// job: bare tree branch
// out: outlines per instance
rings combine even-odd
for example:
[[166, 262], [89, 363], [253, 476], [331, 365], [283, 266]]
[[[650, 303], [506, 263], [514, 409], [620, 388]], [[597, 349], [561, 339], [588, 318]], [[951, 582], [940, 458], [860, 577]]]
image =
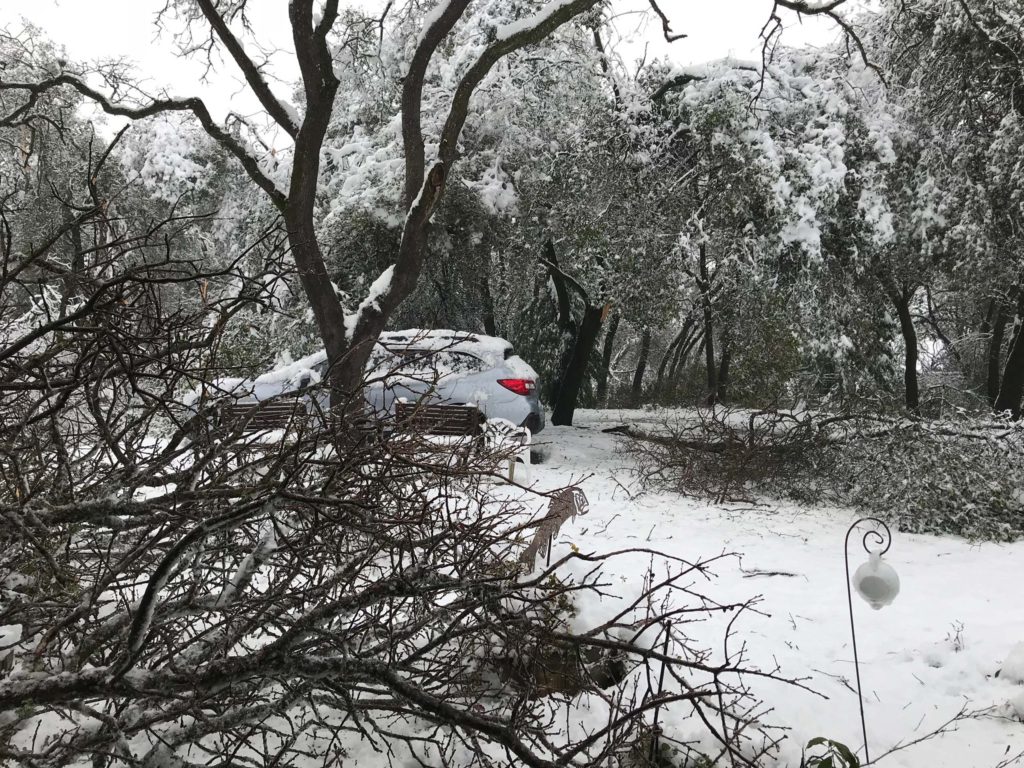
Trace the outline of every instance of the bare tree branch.
[[464, 13], [469, 4], [469, 0], [442, 0], [444, 4], [442, 12], [428, 21], [429, 26], [423, 29], [403, 82], [402, 99], [402, 131], [405, 156], [405, 185], [404, 202], [407, 209], [411, 209], [416, 198], [420, 193], [424, 181], [425, 163], [421, 108], [424, 79], [428, 65], [437, 48]]
[[213, 0], [195, 0], [210, 26], [227, 49], [241, 71], [250, 87], [266, 111], [285, 132], [294, 139], [299, 129], [294, 117], [274, 95], [259, 68], [246, 53], [241, 43], [231, 31], [225, 19], [214, 5]]
[[649, 0], [649, 4], [661, 21], [663, 34], [666, 41], [670, 43], [687, 37], [688, 35], [684, 33], [672, 33], [669, 19], [659, 6], [656, 0]]

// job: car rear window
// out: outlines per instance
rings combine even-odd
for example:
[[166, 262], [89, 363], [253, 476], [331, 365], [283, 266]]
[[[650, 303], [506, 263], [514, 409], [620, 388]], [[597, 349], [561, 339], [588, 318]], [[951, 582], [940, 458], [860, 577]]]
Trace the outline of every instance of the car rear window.
[[463, 374], [477, 373], [485, 370], [487, 366], [484, 361], [472, 354], [451, 350], [436, 350], [422, 353], [416, 365], [418, 369], [442, 375]]
[[385, 348], [378, 347], [371, 356], [370, 368], [379, 375], [396, 375], [427, 379], [455, 375], [465, 375], [485, 371], [489, 366], [482, 359], [469, 353], [453, 350], [407, 349]]

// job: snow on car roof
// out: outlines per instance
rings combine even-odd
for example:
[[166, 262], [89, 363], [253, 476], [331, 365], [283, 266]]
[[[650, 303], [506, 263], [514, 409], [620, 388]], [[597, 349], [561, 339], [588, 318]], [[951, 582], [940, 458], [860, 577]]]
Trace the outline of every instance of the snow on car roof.
[[492, 363], [500, 362], [513, 347], [506, 339], [467, 332], [444, 329], [431, 330], [427, 329], [409, 329], [401, 331], [386, 332], [381, 334], [379, 342], [387, 348], [401, 347], [422, 350], [449, 350], [470, 353]]
[[[448, 329], [409, 329], [382, 333], [378, 341], [380, 346], [390, 351], [406, 349], [422, 351], [433, 351], [448, 350], [468, 353], [480, 358], [490, 365], [496, 365], [504, 361], [513, 347], [507, 340], [496, 337]], [[309, 375], [309, 383], [319, 383], [327, 357], [326, 352], [322, 350], [278, 367], [251, 380], [224, 378], [215, 383], [217, 389], [237, 394], [241, 391], [251, 391], [254, 387], [296, 382]]]
[[[464, 352], [477, 356], [490, 363], [497, 363], [504, 359], [507, 351], [512, 350], [512, 345], [505, 339], [467, 332], [447, 329], [410, 329], [400, 331], [382, 332], [377, 343], [390, 351], [409, 349], [420, 351], [437, 351], [444, 350]], [[326, 359], [326, 352], [320, 351], [276, 369], [260, 377], [257, 381], [261, 382], [293, 378], [324, 363]]]

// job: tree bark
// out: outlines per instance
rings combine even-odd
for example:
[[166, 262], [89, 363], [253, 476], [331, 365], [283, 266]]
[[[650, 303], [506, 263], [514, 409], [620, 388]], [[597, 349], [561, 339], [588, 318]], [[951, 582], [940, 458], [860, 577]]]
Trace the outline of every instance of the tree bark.
[[662, 390], [665, 373], [669, 368], [669, 364], [675, 357], [677, 352], [692, 324], [692, 319], [688, 318], [684, 324], [673, 338], [665, 352], [658, 367], [656, 378], [655, 389], [659, 394]]
[[547, 385], [548, 399], [553, 403], [557, 401], [565, 372], [569, 366], [578, 328], [572, 314], [572, 309], [565, 276], [558, 265], [556, 252], [551, 238], [544, 243], [544, 255], [541, 261], [547, 266], [550, 280], [554, 289], [556, 308], [556, 321], [562, 340], [562, 346], [555, 375]]
[[704, 345], [706, 372], [707, 404], [711, 405], [717, 401], [718, 393], [718, 381], [714, 345], [713, 310], [711, 297], [709, 273], [707, 265], [706, 245], [702, 242], [699, 247], [699, 286], [702, 298], [704, 331]]
[[585, 380], [592, 351], [596, 345], [602, 322], [603, 307], [594, 307], [587, 302], [578, 332], [573, 342], [567, 365], [562, 377], [557, 397], [553, 407], [552, 424], [558, 426], [564, 425], [571, 426], [580, 391]]
[[1021, 403], [1024, 392], [1024, 290], [1018, 290], [1016, 314], [1014, 321], [1013, 332], [998, 394], [994, 406], [994, 411], [998, 413], [1009, 411], [1015, 420], [1021, 418]]
[[559, 327], [565, 330], [571, 327], [575, 330], [571, 307], [571, 303], [566, 282], [565, 276], [558, 265], [557, 256], [553, 242], [549, 237], [544, 244], [544, 252], [549, 268], [549, 273], [555, 292], [557, 315], [556, 319]]
[[[350, 352], [342, 304], [329, 277], [315, 228], [316, 197], [319, 180], [320, 156], [340, 82], [333, 71], [333, 63], [326, 44], [326, 30], [320, 30], [314, 24], [311, 4], [289, 3], [289, 18], [306, 101], [306, 113], [294, 135], [293, 164], [287, 196], [278, 202], [287, 228], [288, 239], [300, 282], [307, 297], [330, 363], [330, 398], [332, 411], [347, 409], [362, 381], [363, 365], [370, 351], [359, 361], [354, 361]], [[220, 14], [210, 5], [204, 12], [216, 31]], [[273, 97], [254, 88], [264, 102], [275, 103]], [[277, 113], [268, 106], [271, 115]]]
[[80, 219], [76, 216], [72, 216], [71, 211], [65, 207], [63, 213], [65, 224], [68, 228], [69, 242], [71, 253], [71, 270], [63, 279], [63, 287], [58, 315], [62, 320], [66, 315], [67, 308], [71, 300], [79, 292], [79, 281], [84, 269], [84, 252]]
[[717, 384], [718, 387], [716, 397], [717, 401], [725, 401], [727, 397], [727, 391], [731, 358], [731, 340], [727, 331], [723, 333], [721, 349], [720, 362], [718, 371]]
[[919, 391], [917, 367], [918, 361], [918, 340], [911, 313], [910, 308], [916, 289], [904, 287], [901, 291], [891, 293], [891, 297], [899, 317], [901, 332], [905, 348], [904, 380], [905, 398], [905, 405], [908, 411], [915, 414], [919, 413]]
[[985, 370], [984, 374], [986, 395], [990, 406], [994, 404], [995, 396], [999, 393], [993, 390], [992, 372], [991, 367], [992, 322], [996, 306], [996, 299], [990, 299], [986, 311], [979, 328], [979, 337], [988, 341], [989, 345], [985, 357]]
[[995, 318], [990, 329], [990, 338], [987, 356], [986, 389], [989, 404], [994, 407], [999, 394], [1001, 374], [1001, 355], [1007, 321], [1007, 317], [1001, 303], [997, 299], [996, 304]]
[[641, 343], [637, 365], [634, 374], [632, 382], [630, 400], [631, 404], [635, 406], [639, 404], [642, 394], [642, 390], [643, 380], [647, 365], [649, 355], [651, 339], [651, 331], [649, 327], [645, 327], [642, 332]]
[[620, 315], [616, 312], [611, 319], [605, 334], [603, 345], [601, 370], [597, 388], [597, 399], [600, 405], [605, 406], [607, 399], [608, 380], [610, 375], [610, 368], [613, 354], [614, 342], [620, 320]]
[[690, 333], [686, 339], [678, 348], [670, 370], [670, 379], [677, 380], [681, 368], [685, 366], [691, 352], [700, 345], [699, 350], [703, 351], [703, 332], [700, 326], [695, 323]]
[[[549, 238], [545, 243], [545, 257], [541, 260], [547, 267], [554, 286], [558, 315], [558, 323], [564, 336], [566, 345], [560, 360], [558, 378], [552, 389], [553, 398], [552, 425], [571, 425], [579, 394], [586, 377], [592, 351], [596, 345], [605, 314], [605, 307], [592, 305], [588, 294], [581, 284], [569, 276], [559, 267], [553, 241]], [[583, 316], [578, 324], [572, 316], [572, 304], [569, 294], [570, 288], [578, 294], [583, 304]]]

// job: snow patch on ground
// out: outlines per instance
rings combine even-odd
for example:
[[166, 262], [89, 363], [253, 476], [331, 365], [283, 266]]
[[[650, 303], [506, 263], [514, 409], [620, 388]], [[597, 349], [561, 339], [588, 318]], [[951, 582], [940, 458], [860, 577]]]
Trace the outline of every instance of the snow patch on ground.
[[1006, 680], [1011, 683], [1024, 684], [1024, 640], [1013, 646], [1006, 658], [1000, 670], [1000, 675]]

